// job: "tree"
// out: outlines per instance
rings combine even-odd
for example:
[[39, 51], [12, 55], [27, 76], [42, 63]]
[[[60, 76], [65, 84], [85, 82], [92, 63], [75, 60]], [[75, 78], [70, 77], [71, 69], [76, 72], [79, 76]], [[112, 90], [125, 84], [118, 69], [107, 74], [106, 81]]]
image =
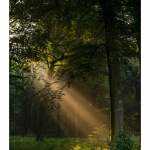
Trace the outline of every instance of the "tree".
[[[43, 89], [39, 89], [33, 90], [34, 100], [31, 95], [32, 102], [28, 102], [32, 109], [34, 106], [38, 109], [39, 113], [37, 139], [42, 141], [43, 139], [42, 135], [45, 112], [45, 107], [47, 103], [54, 102], [55, 100], [60, 98], [62, 90], [66, 85], [70, 85], [71, 81], [76, 76], [82, 75], [85, 71], [87, 65], [89, 69], [89, 59], [85, 57], [90, 56], [90, 50], [89, 45], [91, 48], [98, 46], [93, 46], [87, 42], [83, 43], [86, 39], [79, 33], [79, 29], [76, 29], [76, 24], [77, 20], [73, 19], [71, 22], [68, 15], [67, 21], [64, 16], [57, 15], [62, 11], [60, 11], [61, 5], [58, 4], [58, 2], [49, 2], [43, 1], [43, 3], [36, 1], [34, 4], [33, 2], [21, 1], [22, 2], [13, 1], [10, 5], [10, 36], [11, 34], [10, 43], [10, 65], [14, 70], [14, 61], [19, 69], [20, 70], [10, 76], [20, 76], [20, 71], [26, 74], [23, 78], [25, 78], [28, 76], [29, 81], [33, 87], [37, 87], [35, 83], [40, 79], [44, 80], [45, 85]], [[45, 63], [48, 70], [48, 75], [47, 79], [43, 78], [42, 75], [38, 74], [37, 70], [33, 64], [34, 63], [38, 64], [41, 62]], [[51, 81], [53, 77], [68, 81], [67, 84], [60, 86], [63, 88], [55, 91], [51, 89], [52, 82]], [[26, 87], [26, 90], [23, 84], [20, 88], [24, 91], [31, 89]], [[48, 109], [52, 110], [53, 103]], [[60, 19], [64, 19], [64, 21], [60, 23]], [[80, 58], [80, 62], [76, 62], [78, 58]], [[65, 76], [66, 79], [62, 79], [62, 75]], [[61, 9], [64, 11], [61, 13], [65, 13], [66, 10]], [[86, 64], [82, 63], [85, 59]], [[80, 51], [87, 48], [88, 50]], [[78, 22], [83, 18], [81, 17]], [[53, 81], [56, 82], [62, 82], [60, 81]], [[46, 12], [41, 12], [44, 10]], [[68, 28], [69, 32], [66, 30]], [[73, 42], [76, 41], [76, 44]], [[72, 31], [76, 30], [76, 32]], [[44, 95], [48, 95], [47, 97]], [[49, 91], [49, 93], [46, 92]]]
[[[138, 5], [134, 7], [130, 5], [130, 1], [119, 1], [115, 0], [113, 1], [109, 0], [109, 1], [100, 0], [99, 2], [102, 9], [104, 24], [104, 28], [106, 40], [106, 49], [107, 57], [109, 72], [110, 94], [111, 104], [111, 125], [112, 135], [111, 133], [112, 141], [114, 138], [116, 133], [122, 131], [123, 129], [123, 104], [121, 96], [121, 94], [123, 98], [122, 92], [121, 77], [120, 65], [122, 60], [122, 54], [126, 55], [128, 58], [135, 57], [137, 56], [137, 44], [139, 48], [140, 46], [139, 42], [140, 36], [140, 28], [133, 30], [135, 31], [132, 35], [131, 32], [133, 31], [131, 26], [136, 23], [140, 24], [140, 16], [139, 18], [140, 6], [138, 1], [137, 3]], [[124, 44], [127, 44], [128, 49], [124, 48], [123, 47]], [[140, 49], [139, 49], [138, 54], [140, 53]], [[132, 8], [134, 8], [133, 11], [132, 10], [131, 12]], [[135, 25], [134, 28], [136, 28]]]
[[[123, 112], [121, 92], [122, 90], [122, 82], [121, 69], [124, 57], [131, 58], [137, 57], [138, 53], [136, 50], [137, 44], [135, 37], [139, 36], [139, 30], [137, 30], [131, 35], [131, 27], [135, 19], [131, 17], [138, 13], [138, 7], [135, 7], [134, 11], [132, 12], [132, 7], [127, 5], [126, 1], [118, 1], [116, 0], [107, 2], [103, 0], [97, 1], [98, 0], [93, 1], [89, 0], [88, 2], [82, 1], [60, 1], [62, 0], [49, 1], [45, 0], [41, 1], [23, 1], [11, 1], [10, 6], [10, 77], [13, 84], [21, 90], [24, 94], [29, 96], [26, 101], [27, 105], [30, 106], [33, 111], [36, 111], [38, 119], [37, 134], [37, 140], [43, 140], [43, 136], [44, 118], [47, 112], [51, 112], [58, 109], [63, 91], [66, 87], [70, 87], [71, 83], [77, 79], [81, 79], [80, 81], [90, 80], [95, 74], [98, 79], [101, 75], [107, 78], [109, 69], [110, 95], [111, 103], [112, 139], [115, 133], [123, 129]], [[22, 78], [24, 84], [20, 85], [17, 81], [21, 82]], [[99, 86], [102, 84], [99, 78]], [[94, 96], [92, 100], [96, 100]]]
[[113, 140], [116, 133], [122, 131], [123, 131], [123, 107], [120, 92], [121, 94], [120, 76], [120, 66], [119, 57], [117, 49], [117, 47], [115, 39], [115, 35], [116, 31], [115, 32], [114, 17], [115, 17], [114, 15], [113, 2], [111, 1], [107, 2], [102, 0], [100, 3], [103, 10], [103, 17], [105, 25], [104, 24], [105, 28], [106, 45], [106, 49], [107, 57], [109, 72], [110, 93], [111, 107], [111, 136], [112, 140]]

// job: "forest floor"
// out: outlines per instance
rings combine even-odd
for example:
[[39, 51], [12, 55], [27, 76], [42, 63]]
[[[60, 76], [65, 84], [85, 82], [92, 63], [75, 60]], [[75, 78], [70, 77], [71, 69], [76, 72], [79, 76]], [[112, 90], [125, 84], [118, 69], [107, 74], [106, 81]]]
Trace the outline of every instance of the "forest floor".
[[[36, 142], [35, 137], [24, 137], [24, 138], [20, 136], [10, 136], [9, 147], [10, 150], [109, 150], [109, 149], [106, 143], [106, 138], [105, 140], [103, 139], [100, 140], [100, 139], [95, 140], [87, 138], [45, 138], [43, 142], [37, 141]], [[139, 137], [134, 137], [135, 144], [133, 150], [139, 150], [139, 141], [138, 143]]]

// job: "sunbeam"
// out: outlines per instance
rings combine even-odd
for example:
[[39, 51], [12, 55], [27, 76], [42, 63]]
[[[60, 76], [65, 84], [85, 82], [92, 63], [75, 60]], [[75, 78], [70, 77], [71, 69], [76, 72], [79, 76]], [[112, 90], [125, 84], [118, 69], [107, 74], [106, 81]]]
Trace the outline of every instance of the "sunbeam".
[[[92, 133], [92, 132], [95, 128], [99, 128], [104, 125], [106, 125], [106, 127], [101, 136], [103, 137], [107, 137], [109, 136], [110, 126], [110, 120], [109, 116], [103, 113], [102, 110], [92, 103], [92, 97], [91, 97], [76, 86], [76, 84], [72, 84], [70, 89], [69, 87], [63, 91], [64, 94], [65, 95], [61, 96], [62, 101], [58, 100], [54, 98], [53, 101], [55, 101], [61, 105], [60, 110], [56, 114], [60, 113], [60, 117], [55, 117], [55, 120], [58, 125], [59, 123], [64, 121], [65, 122], [63, 126], [59, 125], [62, 132], [67, 136], [73, 135], [77, 137], [80, 136], [87, 136]], [[39, 80], [38, 82], [35, 82], [36, 90], [39, 91], [45, 88], [45, 92], [47, 87], [49, 91], [50, 90], [53, 91], [58, 91], [60, 86], [62, 86], [62, 82], [49, 77], [49, 73], [44, 67], [40, 69], [40, 71], [43, 76], [43, 80]]]
[[[104, 132], [103, 130], [102, 137], [109, 136], [110, 125], [110, 121], [109, 116], [105, 115], [102, 111], [95, 106], [90, 103], [91, 99], [88, 95], [81, 91], [75, 86], [75, 85], [70, 88], [64, 91], [65, 95], [66, 96], [63, 96], [61, 104], [61, 112], [68, 114], [73, 123], [73, 127], [69, 126], [68, 128], [72, 128], [72, 130], [74, 130], [75, 137], [76, 136], [85, 136], [89, 135], [93, 131], [95, 127], [99, 128], [104, 125], [107, 127]], [[69, 118], [68, 116], [67, 118]]]

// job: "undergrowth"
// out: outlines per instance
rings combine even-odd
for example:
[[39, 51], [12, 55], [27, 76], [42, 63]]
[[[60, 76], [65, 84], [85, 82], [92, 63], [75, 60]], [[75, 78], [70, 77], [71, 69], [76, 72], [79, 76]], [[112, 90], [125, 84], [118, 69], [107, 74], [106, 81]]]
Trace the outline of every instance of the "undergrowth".
[[24, 137], [24, 138], [17, 136], [19, 137], [10, 137], [10, 142], [9, 147], [10, 145], [10, 150], [70, 150], [70, 145], [74, 145], [74, 139], [70, 138], [45, 138], [43, 142], [37, 141], [36, 141], [34, 137]]
[[88, 138], [45, 138], [43, 142], [37, 141], [36, 142], [35, 137], [31, 136], [24, 137], [14, 136], [10, 136], [10, 142], [9, 147], [10, 145], [10, 150], [140, 150], [140, 145], [138, 141], [136, 140], [138, 139], [136, 135], [136, 137], [132, 137], [125, 133], [119, 133], [115, 142], [111, 142], [110, 140], [106, 140], [106, 138], [102, 138], [100, 133], [102, 130], [102, 128], [95, 128], [95, 129], [92, 133]]

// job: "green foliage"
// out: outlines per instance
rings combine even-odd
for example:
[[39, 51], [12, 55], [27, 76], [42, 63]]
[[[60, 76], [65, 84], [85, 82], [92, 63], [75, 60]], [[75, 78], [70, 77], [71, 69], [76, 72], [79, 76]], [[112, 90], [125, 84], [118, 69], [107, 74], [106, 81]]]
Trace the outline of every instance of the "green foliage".
[[36, 150], [107, 150], [107, 149], [103, 147], [103, 148], [99, 146], [92, 146], [90, 143], [89, 139], [85, 138], [76, 138], [78, 139], [70, 138], [44, 138], [46, 139], [42, 142], [38, 141], [35, 141], [35, 137], [24, 137], [24, 138], [17, 136], [11, 136], [10, 139], [10, 150], [31, 150], [29, 149]]
[[107, 147], [108, 146], [104, 143], [104, 139], [103, 134], [105, 134], [106, 125], [103, 125], [99, 128], [95, 127], [94, 132], [93, 130], [91, 135], [88, 135], [90, 144], [96, 147], [97, 146], [103, 147]]
[[131, 139], [131, 135], [126, 132], [121, 132], [117, 134], [116, 133], [115, 139], [112, 141], [111, 142], [108, 138], [107, 140], [108, 141], [106, 141], [108, 145], [110, 148], [110, 150], [132, 150], [134, 145], [134, 141], [132, 140]]
[[[115, 147], [119, 149], [113, 149], [110, 147], [111, 149], [109, 149], [104, 140], [101, 140], [101, 144], [100, 142], [99, 145], [95, 146], [90, 143], [90, 139], [88, 138], [75, 138], [77, 139], [71, 138], [45, 138], [44, 142], [36, 141], [34, 136], [30, 136], [22, 138], [23, 137], [15, 136], [10, 136], [10, 142], [9, 147], [10, 145], [10, 150], [140, 150], [140, 145], [135, 142], [136, 144], [133, 145], [133, 140], [132, 143], [129, 137], [126, 133], [122, 133], [124, 134], [120, 134], [117, 136], [118, 140], [118, 147]], [[112, 146], [112, 144], [110, 141], [106, 143], [110, 143]], [[130, 149], [130, 148], [132, 144], [132, 149]], [[96, 141], [98, 139], [95, 139], [95, 143]], [[102, 147], [102, 143], [103, 141], [103, 145]], [[133, 137], [136, 138], [138, 137]], [[120, 137], [120, 140], [119, 139]], [[120, 142], [120, 145], [119, 143]]]
[[69, 150], [108, 150], [108, 147], [105, 142], [103, 136], [104, 133], [106, 128], [106, 125], [103, 125], [99, 128], [95, 127], [93, 131], [92, 130], [92, 134], [88, 135], [88, 139], [77, 139], [76, 141], [76, 145], [71, 147], [71, 149]]
[[[20, 0], [22, 1], [11, 1], [10, 4], [10, 69], [10, 114], [11, 130], [15, 131], [21, 129], [21, 112], [26, 112], [19, 106], [23, 105], [29, 109], [27, 114], [34, 110], [39, 112], [40, 100], [43, 100], [48, 111], [53, 111], [54, 106], [59, 107], [55, 101], [57, 102], [62, 95], [63, 90], [66, 84], [69, 86], [75, 79], [88, 80], [89, 92], [93, 99], [93, 103], [98, 106], [106, 112], [110, 114], [110, 103], [108, 75], [106, 48], [106, 40], [104, 26], [104, 21], [102, 17], [105, 12], [102, 11], [102, 6], [98, 3], [107, 1], [88, 0], [88, 1], [59, 0], [51, 1], [44, 0], [40, 1], [33, 0], [33, 1]], [[127, 127], [135, 130], [135, 125], [137, 126], [141, 120], [138, 120], [140, 112], [139, 111], [140, 103], [136, 107], [137, 101], [136, 97], [141, 97], [133, 93], [138, 93], [140, 80], [139, 62], [137, 60], [135, 66], [129, 59], [135, 60], [138, 58], [140, 50], [136, 47], [140, 45], [139, 35], [140, 37], [140, 1], [131, 0], [121, 1], [116, 0], [107, 7], [112, 9], [104, 9], [104, 11], [108, 10], [111, 17], [114, 27], [114, 37], [112, 38], [115, 43], [120, 56], [120, 65], [124, 71], [124, 78], [121, 74], [123, 88], [122, 95], [124, 103], [125, 117], [129, 125], [125, 122]], [[58, 78], [59, 82], [64, 83], [64, 78], [66, 79], [66, 83], [55, 91], [50, 86], [49, 88], [50, 83], [43, 85], [41, 91], [37, 88], [43, 80], [41, 72], [35, 70], [32, 64], [35, 63], [39, 64], [40, 62], [44, 63], [47, 69], [54, 73], [53, 77]], [[98, 129], [93, 137], [93, 141], [97, 141]], [[129, 112], [126, 108], [130, 108]], [[33, 120], [33, 116], [31, 116], [31, 120]], [[37, 86], [34, 85], [36, 81]], [[38, 68], [39, 71], [42, 68]], [[138, 74], [139, 80], [137, 77]]]
[[70, 138], [49, 138], [51, 139], [45, 138], [46, 139], [42, 142], [38, 141], [35, 141], [35, 137], [23, 137], [25, 138], [19, 137], [10, 137], [10, 150], [51, 150], [49, 149], [54, 150], [68, 150], [70, 149], [70, 145], [74, 145], [74, 140]]
[[87, 146], [79, 145], [77, 145], [70, 148], [72, 149], [69, 150], [91, 150], [93, 149]]
[[[92, 139], [88, 138], [76, 138], [75, 141], [75, 146], [71, 146], [70, 150], [107, 150], [106, 145], [103, 144], [105, 144], [104, 140], [102, 141], [101, 139], [101, 141], [98, 145], [99, 140], [98, 139], [94, 139], [95, 141], [94, 142], [90, 140]], [[96, 145], [94, 144], [97, 143]]]

